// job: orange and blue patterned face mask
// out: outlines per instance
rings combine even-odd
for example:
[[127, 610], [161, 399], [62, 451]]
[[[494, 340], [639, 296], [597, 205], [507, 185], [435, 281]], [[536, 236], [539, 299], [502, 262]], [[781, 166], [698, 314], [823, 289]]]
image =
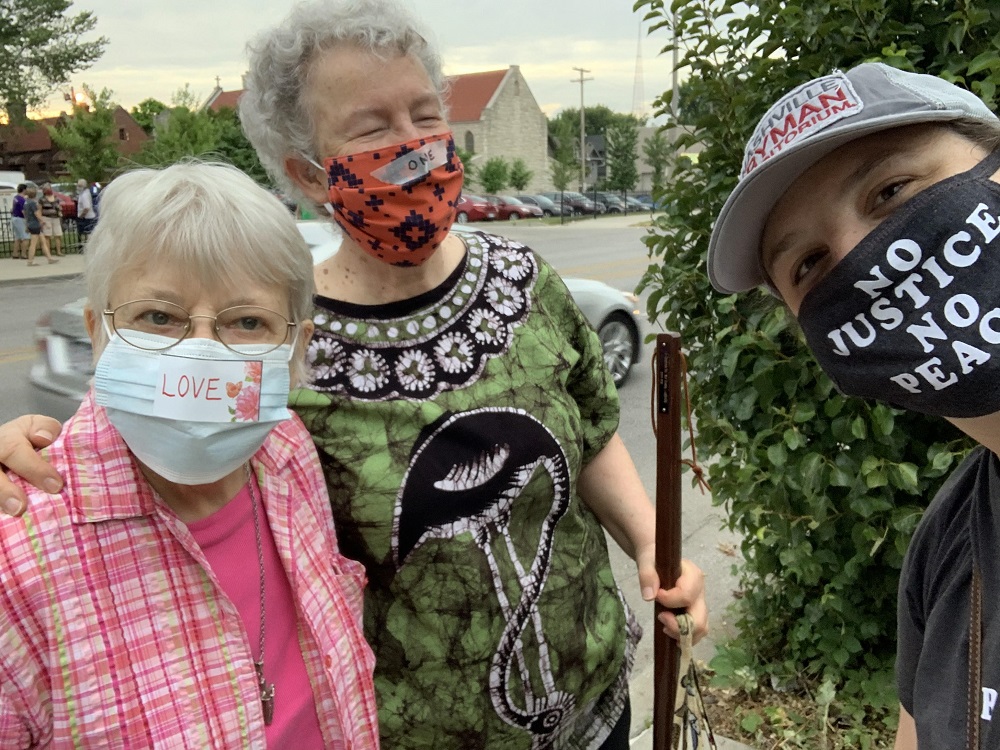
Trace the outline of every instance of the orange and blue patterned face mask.
[[464, 170], [456, 151], [451, 131], [371, 151], [323, 159], [323, 167], [328, 177], [328, 210], [344, 232], [375, 258], [395, 266], [414, 266], [425, 263], [447, 236], [455, 217], [456, 205], [462, 190]]

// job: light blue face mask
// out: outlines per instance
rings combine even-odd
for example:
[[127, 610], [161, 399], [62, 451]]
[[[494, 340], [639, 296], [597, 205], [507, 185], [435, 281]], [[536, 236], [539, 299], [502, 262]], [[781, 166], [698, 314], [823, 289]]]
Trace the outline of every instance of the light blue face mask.
[[[139, 349], [113, 333], [97, 364], [94, 380], [95, 401], [106, 409], [108, 418], [135, 456], [152, 471], [171, 482], [186, 486], [215, 482], [236, 470], [256, 453], [274, 426], [290, 417], [287, 406], [290, 383], [289, 364], [294, 346], [287, 343], [266, 354], [239, 354], [213, 339], [187, 338], [167, 349], [151, 350]], [[154, 334], [129, 333], [132, 338], [148, 339], [153, 346], [165, 346], [170, 340]]]

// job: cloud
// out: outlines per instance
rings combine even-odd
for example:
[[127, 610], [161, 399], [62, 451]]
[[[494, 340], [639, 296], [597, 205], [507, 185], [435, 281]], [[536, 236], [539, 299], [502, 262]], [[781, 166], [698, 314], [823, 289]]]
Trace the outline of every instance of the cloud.
[[[576, 0], [572, 3], [523, 0], [490, 3], [474, 0], [458, 4], [452, 0], [408, 0], [441, 48], [447, 74], [500, 69], [519, 64], [536, 99], [547, 113], [579, 105], [579, 85], [570, 81], [577, 76], [574, 66], [589, 69], [594, 80], [584, 84], [585, 103], [604, 104], [617, 111], [631, 111], [640, 16], [631, 11], [631, 0]], [[104, 57], [93, 67], [74, 76], [73, 84], [111, 89], [126, 108], [150, 96], [166, 102], [186, 83], [200, 96], [208, 96], [218, 75], [225, 90], [241, 88], [247, 41], [259, 31], [280, 21], [292, 7], [292, 0], [168, 0], [76, 0], [70, 12], [92, 10], [98, 18], [98, 33], [108, 37], [109, 45]], [[670, 85], [669, 59], [654, 54], [668, 40], [643, 38], [643, 99], [648, 103]], [[59, 95], [51, 101], [58, 107], [62, 99]]]

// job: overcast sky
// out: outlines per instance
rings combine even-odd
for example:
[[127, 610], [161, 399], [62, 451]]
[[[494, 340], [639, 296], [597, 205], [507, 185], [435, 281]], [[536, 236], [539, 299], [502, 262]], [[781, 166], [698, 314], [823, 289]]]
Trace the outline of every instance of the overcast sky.
[[[574, 66], [590, 69], [584, 91], [586, 105], [603, 104], [619, 112], [632, 112], [641, 15], [633, 13], [631, 0], [408, 0], [437, 37], [447, 74], [495, 70], [518, 64], [540, 106], [550, 116], [563, 108], [580, 106], [580, 88]], [[241, 76], [245, 69], [245, 42], [257, 32], [282, 20], [294, 3], [289, 0], [76, 0], [69, 11], [92, 10], [98, 18], [98, 33], [110, 40], [104, 56], [91, 68], [74, 76], [72, 84], [112, 89], [115, 100], [128, 109], [148, 96], [169, 103], [175, 92], [187, 83], [200, 101], [210, 93], [218, 75], [224, 90], [241, 89]], [[658, 52], [669, 41], [665, 30], [649, 37], [642, 31], [643, 110], [651, 114], [654, 99], [670, 86], [670, 57]], [[59, 96], [49, 100], [56, 109], [64, 107]]]

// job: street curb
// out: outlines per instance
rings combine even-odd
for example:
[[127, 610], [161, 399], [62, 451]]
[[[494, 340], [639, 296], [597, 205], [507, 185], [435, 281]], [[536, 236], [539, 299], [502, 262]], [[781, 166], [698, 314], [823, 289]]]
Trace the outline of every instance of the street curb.
[[55, 280], [61, 280], [76, 279], [82, 277], [82, 271], [78, 272], [46, 275], [35, 277], [11, 278], [4, 278], [0, 277], [0, 287], [5, 286], [25, 285], [33, 283], [43, 282], [47, 282]]

